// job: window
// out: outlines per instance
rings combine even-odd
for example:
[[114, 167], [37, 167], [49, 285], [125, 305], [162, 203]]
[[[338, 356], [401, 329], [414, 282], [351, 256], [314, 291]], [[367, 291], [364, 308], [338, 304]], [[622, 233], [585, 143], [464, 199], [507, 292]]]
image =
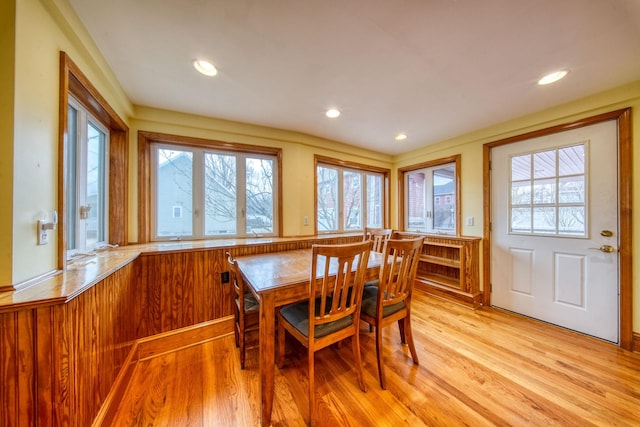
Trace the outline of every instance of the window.
[[152, 223], [152, 240], [183, 238], [196, 239], [222, 237], [240, 237], [262, 235], [275, 235], [277, 231], [277, 181], [278, 157], [274, 154], [267, 154], [220, 150], [211, 143], [210, 147], [154, 142], [150, 144], [151, 153]]
[[385, 184], [388, 179], [388, 172], [360, 165], [351, 164], [331, 159], [320, 159], [316, 157], [316, 182], [317, 200], [316, 215], [318, 232], [337, 232], [360, 231], [366, 227], [383, 228], [385, 223], [385, 205], [386, 201]]
[[71, 256], [78, 252], [90, 251], [98, 246], [106, 244], [108, 240], [108, 177], [109, 130], [104, 126], [76, 100], [70, 96], [68, 101], [67, 158], [66, 178], [67, 184], [66, 211], [68, 216], [67, 225], [67, 255]]
[[[80, 250], [79, 244], [85, 243], [85, 250], [90, 250], [82, 237], [83, 227], [89, 228], [89, 240], [94, 235], [105, 242], [114, 245], [126, 245], [128, 241], [127, 207], [129, 136], [128, 126], [66, 53], [61, 51], [60, 56], [59, 91], [59, 106], [58, 171], [58, 188], [65, 189], [58, 194], [57, 210], [62, 216], [57, 228], [58, 246], [58, 268], [62, 270], [66, 269], [69, 256]], [[78, 166], [78, 138], [83, 131], [83, 126], [78, 127], [78, 123], [83, 123], [85, 112], [100, 133], [104, 134], [104, 157], [95, 164], [105, 167], [97, 175], [105, 179], [99, 186], [102, 192], [96, 199], [103, 202], [99, 209], [94, 206], [87, 212], [85, 208], [83, 214], [89, 216], [95, 215], [95, 223], [86, 223], [90, 220], [79, 220], [78, 198], [77, 183], [85, 180], [91, 182], [91, 178], [79, 175], [83, 168]], [[96, 246], [103, 245], [99, 241]], [[72, 102], [72, 109], [68, 108]]]
[[403, 199], [401, 205], [403, 207], [404, 229], [409, 231], [447, 233], [448, 234], [459, 234], [459, 166], [460, 156], [453, 157], [413, 166], [399, 170], [403, 187], [400, 192]]
[[511, 157], [510, 196], [510, 232], [520, 234], [562, 235], [578, 237], [586, 237], [586, 213], [585, 144], [576, 145], [537, 152], [523, 154]]

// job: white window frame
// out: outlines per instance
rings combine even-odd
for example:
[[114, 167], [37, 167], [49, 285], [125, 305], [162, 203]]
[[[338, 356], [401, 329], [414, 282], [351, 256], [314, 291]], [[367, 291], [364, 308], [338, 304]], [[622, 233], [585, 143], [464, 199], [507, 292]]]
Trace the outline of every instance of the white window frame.
[[[67, 159], [69, 170], [67, 177], [67, 199], [69, 203], [65, 206], [67, 222], [67, 259], [83, 253], [88, 253], [97, 248], [108, 244], [109, 228], [109, 146], [110, 130], [104, 125], [85, 107], [70, 94], [68, 100], [68, 108], [72, 108], [77, 112], [76, 119], [76, 141], [68, 141], [68, 147], [75, 147], [75, 152], [68, 148]], [[103, 235], [104, 239], [97, 241], [93, 244], [87, 244], [86, 220], [81, 219], [80, 206], [88, 206], [86, 199], [88, 151], [88, 129], [89, 123], [105, 135], [102, 157], [104, 162], [104, 177], [102, 181], [102, 197], [103, 205], [99, 214], [103, 216], [102, 230], [97, 233]], [[75, 209], [71, 213], [69, 204], [73, 200]], [[70, 139], [71, 132], [67, 132]]]
[[[459, 159], [455, 158], [448, 158], [450, 159], [439, 160], [416, 166], [405, 168], [399, 171], [402, 175], [403, 192], [404, 230], [406, 231], [452, 235], [457, 235], [460, 227], [459, 220], [460, 201], [459, 188]], [[409, 175], [423, 172], [425, 176], [423, 201], [424, 205], [423, 207], [424, 215], [420, 219], [421, 223], [417, 224], [414, 217], [410, 217], [411, 213], [409, 207], [409, 203], [410, 199], [409, 194], [411, 190], [409, 183]], [[446, 195], [444, 201], [440, 195], [439, 202], [441, 203], [436, 203], [434, 192], [433, 171], [449, 167], [454, 167], [453, 186], [455, 192], [454, 196]], [[436, 206], [446, 206], [450, 204], [453, 208], [452, 212], [454, 223], [452, 229], [446, 228], [435, 228], [434, 223]]]
[[[269, 154], [238, 150], [223, 150], [213, 147], [175, 143], [150, 142], [150, 190], [151, 214], [150, 223], [151, 227], [150, 236], [152, 241], [177, 240], [187, 239], [191, 240], [237, 238], [264, 236], [277, 236], [279, 228], [278, 203], [278, 181], [279, 157], [275, 154]], [[193, 152], [192, 215], [192, 234], [158, 235], [158, 218], [157, 205], [158, 183], [158, 153], [160, 149]], [[236, 204], [237, 219], [235, 233], [216, 234], [210, 235], [205, 234], [204, 195], [205, 190], [204, 175], [204, 154], [215, 154], [232, 156], [236, 157], [236, 177], [237, 181]], [[271, 227], [272, 232], [265, 232], [255, 233], [247, 230], [245, 168], [246, 158], [259, 159], [267, 159], [273, 162], [272, 187], [272, 209], [273, 215]]]
[[[316, 229], [318, 233], [338, 233], [359, 232], [364, 231], [364, 227], [370, 227], [383, 228], [385, 223], [384, 212], [384, 204], [387, 196], [385, 193], [385, 177], [384, 173], [379, 172], [366, 169], [353, 168], [337, 165], [330, 162], [317, 162], [315, 171], [316, 179], [316, 193], [319, 194], [318, 169], [320, 167], [337, 171], [338, 179], [337, 201], [338, 207], [337, 226], [333, 229], [320, 229], [320, 217], [318, 213], [318, 201], [316, 201]], [[360, 198], [361, 202], [360, 213], [360, 227], [346, 229], [344, 222], [344, 198], [342, 197], [344, 193], [344, 176], [345, 172], [356, 174], [360, 175], [361, 188], [360, 189]], [[380, 220], [381, 224], [369, 224], [368, 218], [369, 212], [367, 197], [368, 176], [374, 176], [379, 177], [381, 186], [380, 191], [382, 200], [380, 204], [376, 204], [375, 209], [379, 211]]]

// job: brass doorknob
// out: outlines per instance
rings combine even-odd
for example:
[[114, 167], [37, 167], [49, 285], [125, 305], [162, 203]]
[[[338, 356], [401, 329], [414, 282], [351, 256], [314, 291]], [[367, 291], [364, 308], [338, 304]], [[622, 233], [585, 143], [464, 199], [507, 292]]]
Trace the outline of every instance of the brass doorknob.
[[604, 244], [606, 245], [603, 245], [598, 248], [589, 248], [592, 249], [598, 250], [605, 253], [612, 253], [616, 251], [616, 250], [613, 246]]

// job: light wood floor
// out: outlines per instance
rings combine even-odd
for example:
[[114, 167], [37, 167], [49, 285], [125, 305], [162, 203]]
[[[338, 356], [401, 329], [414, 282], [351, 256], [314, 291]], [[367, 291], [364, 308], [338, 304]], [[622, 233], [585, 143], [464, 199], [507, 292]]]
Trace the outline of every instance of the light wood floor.
[[[367, 394], [358, 389], [350, 344], [323, 350], [316, 355], [316, 392], [320, 425], [385, 426], [485, 426], [492, 425], [507, 426], [640, 426], [640, 355], [624, 351], [613, 345], [492, 308], [473, 310], [420, 294], [413, 297], [413, 329], [421, 365], [413, 365], [407, 348], [400, 345], [397, 327], [385, 329], [388, 391], [380, 390], [377, 378], [373, 335], [363, 327], [361, 333]], [[240, 371], [237, 350], [232, 335], [210, 342], [160, 356], [140, 363], [119, 409], [115, 426], [255, 426], [259, 424], [257, 349], [247, 353], [247, 369]], [[276, 374], [273, 426], [303, 426], [308, 414], [306, 349], [288, 341], [286, 363]]]

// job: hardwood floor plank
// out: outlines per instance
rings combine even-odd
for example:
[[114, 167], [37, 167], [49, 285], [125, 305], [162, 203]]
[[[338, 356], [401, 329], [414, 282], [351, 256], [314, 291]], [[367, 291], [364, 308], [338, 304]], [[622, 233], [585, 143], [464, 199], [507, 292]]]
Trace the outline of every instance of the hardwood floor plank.
[[[587, 365], [560, 360], [557, 355], [557, 349], [562, 347], [550, 347], [537, 341], [515, 337], [507, 343], [497, 345], [493, 342], [483, 341], [481, 336], [460, 342], [458, 330], [455, 334], [449, 333], [443, 334], [442, 341], [449, 346], [452, 340], [456, 343], [457, 351], [468, 360], [473, 360], [490, 368], [490, 372], [513, 380], [524, 389], [530, 392], [535, 392], [535, 401], [540, 402], [543, 396], [551, 395], [565, 402], [566, 410], [570, 411], [569, 418], [573, 418], [577, 414], [588, 420], [592, 419], [596, 423], [608, 422], [608, 415], [596, 416], [604, 407], [604, 414], [611, 412], [608, 407], [610, 400], [604, 396], [616, 392], [594, 377], [588, 369], [583, 368]], [[621, 386], [622, 382], [617, 381], [613, 373], [609, 372], [601, 378], [622, 392], [623, 396], [633, 395], [637, 393], [629, 389], [629, 385]], [[619, 409], [624, 410], [618, 414], [624, 417], [632, 415], [621, 405]], [[590, 338], [579, 336], [583, 342]], [[565, 360], [570, 360], [570, 355], [567, 355]], [[558, 387], [560, 377], [563, 380]], [[532, 350], [533, 354], [526, 354]], [[571, 332], [559, 330], [571, 334]], [[586, 390], [589, 392], [580, 394]]]
[[[640, 426], [640, 354], [627, 352], [614, 345], [497, 309], [485, 308], [474, 310], [417, 292], [413, 299], [413, 329], [420, 365], [414, 365], [407, 347], [400, 345], [398, 327], [386, 328], [383, 334], [387, 390], [379, 389], [374, 335], [362, 326], [361, 337], [364, 377], [369, 389], [365, 394], [358, 386], [350, 343], [346, 342], [339, 348], [329, 347], [316, 354], [316, 377], [317, 409], [321, 426], [607, 426]], [[241, 370], [233, 336], [229, 335], [198, 345], [142, 361], [136, 369], [115, 421], [117, 426], [258, 426], [260, 412], [259, 401], [258, 349], [247, 351], [246, 370]], [[285, 366], [275, 372], [275, 396], [272, 419], [273, 426], [305, 426], [308, 415], [306, 348], [287, 340]]]

